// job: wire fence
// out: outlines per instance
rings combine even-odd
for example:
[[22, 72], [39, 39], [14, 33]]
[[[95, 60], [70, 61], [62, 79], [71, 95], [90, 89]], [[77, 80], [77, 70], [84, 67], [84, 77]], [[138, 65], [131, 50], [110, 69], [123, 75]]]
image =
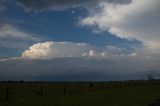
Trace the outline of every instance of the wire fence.
[[119, 89], [138, 86], [142, 86], [159, 85], [160, 83], [160, 81], [148, 82], [150, 81], [141, 81], [135, 82], [137, 81], [123, 82], [114, 82], [110, 81], [112, 82], [97, 82], [79, 83], [0, 83], [0, 101], [2, 101], [6, 100], [7, 101], [16, 98], [24, 97], [39, 96], [51, 96], [64, 95], [73, 94], [86, 93], [98, 91], [102, 90]]

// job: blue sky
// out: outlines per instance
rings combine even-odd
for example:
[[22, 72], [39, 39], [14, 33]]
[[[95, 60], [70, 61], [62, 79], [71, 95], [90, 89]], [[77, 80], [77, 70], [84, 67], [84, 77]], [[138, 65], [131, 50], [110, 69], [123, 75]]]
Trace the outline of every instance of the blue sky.
[[[41, 75], [37, 74], [31, 78], [46, 78], [50, 79], [50, 75], [55, 77], [60, 80], [67, 78], [73, 80], [74, 80], [77, 75], [81, 80], [89, 78], [88, 80], [93, 80], [97, 73], [97, 77], [95, 80], [102, 77], [102, 80], [114, 79], [129, 78], [129, 75], [138, 73], [149, 72], [152, 70], [159, 72], [159, 55], [160, 51], [159, 40], [160, 40], [159, 33], [160, 22], [159, 17], [160, 4], [159, 0], [148, 0], [148, 3], [144, 0], [140, 1], [136, 0], [94, 0], [91, 2], [88, 0], [77, 1], [73, 0], [38, 0], [40, 1], [32, 0], [0, 0], [0, 70], [7, 70], [6, 72], [0, 71], [0, 73], [4, 75], [3, 79], [7, 79], [10, 75], [11, 69], [6, 68], [13, 64], [15, 61], [19, 61], [14, 66], [19, 68], [14, 69], [17, 75], [13, 76], [13, 79], [21, 78], [29, 79], [33, 73], [32, 67], [40, 70]], [[51, 66], [47, 65], [42, 71], [40, 66], [45, 65], [47, 61], [51, 61]], [[23, 76], [24, 72], [18, 72], [21, 70], [31, 70], [26, 74], [29, 76]], [[61, 72], [52, 72], [51, 69], [56, 69]], [[42, 75], [47, 69], [48, 74]], [[57, 62], [58, 60], [57, 67], [54, 66], [56, 60]], [[69, 64], [75, 62], [75, 67]], [[72, 72], [73, 68], [78, 71]], [[114, 70], [121, 70], [118, 73]], [[34, 64], [29, 64], [31, 60]], [[68, 66], [63, 62], [68, 62]], [[105, 79], [105, 75], [110, 77]], [[133, 79], [140, 75], [135, 75]], [[88, 72], [81, 71], [83, 70], [88, 70]], [[87, 64], [79, 63], [79, 61]], [[59, 67], [61, 65], [66, 68]]]
[[[130, 45], [135, 44], [139, 44], [139, 42], [135, 40], [130, 41], [126, 39], [121, 38], [114, 36], [108, 32], [101, 32], [97, 33], [93, 32], [91, 28], [87, 27], [83, 27], [79, 25], [79, 19], [86, 16], [87, 15], [87, 11], [86, 9], [78, 8], [68, 9], [63, 11], [49, 10], [41, 12], [29, 11], [28, 13], [22, 6], [18, 5], [17, 6], [15, 2], [6, 1], [8, 2], [5, 2], [6, 9], [5, 10], [1, 12], [0, 16], [2, 21], [5, 21], [13, 25], [23, 31], [26, 32], [34, 34], [41, 38], [41, 41], [48, 41], [46, 40], [53, 41], [59, 41], [64, 42], [62, 41], [82, 43], [81, 42], [85, 43], [89, 43], [96, 46], [101, 46], [114, 45], [118, 47], [123, 47], [131, 50]], [[12, 53], [8, 52], [7, 50], [6, 53], [10, 57], [9, 55], [13, 53], [16, 57], [20, 54], [17, 54], [17, 50], [11, 50]], [[27, 44], [27, 46], [32, 44], [36, 42], [30, 42], [25, 44]], [[5, 54], [4, 53], [0, 53], [1, 57]], [[19, 48], [23, 50], [27, 48]]]

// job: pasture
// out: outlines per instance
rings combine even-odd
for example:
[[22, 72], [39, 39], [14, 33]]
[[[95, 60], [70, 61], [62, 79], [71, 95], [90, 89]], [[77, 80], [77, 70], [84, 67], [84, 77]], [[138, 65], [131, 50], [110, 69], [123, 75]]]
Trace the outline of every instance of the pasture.
[[160, 81], [125, 81], [123, 82], [24, 82], [1, 82], [0, 85], [0, 106], [148, 106], [153, 103], [160, 98]]

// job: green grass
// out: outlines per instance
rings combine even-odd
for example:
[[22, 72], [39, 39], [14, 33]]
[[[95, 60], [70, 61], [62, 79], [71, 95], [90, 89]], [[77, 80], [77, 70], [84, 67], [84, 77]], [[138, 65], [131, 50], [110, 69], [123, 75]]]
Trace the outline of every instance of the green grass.
[[[144, 82], [142, 84], [138, 86], [133, 83], [93, 83], [94, 87], [90, 87], [89, 83], [66, 83], [68, 84], [62, 83], [38, 83], [16, 83], [4, 84], [0, 84], [0, 106], [148, 106], [148, 104], [153, 103], [156, 99], [160, 98], [160, 84], [152, 84]], [[9, 87], [9, 100], [6, 100], [6, 88]], [[43, 86], [43, 95], [41, 96], [40, 94], [41, 86]], [[64, 87], [67, 86], [67, 92], [68, 93], [64, 94]]]

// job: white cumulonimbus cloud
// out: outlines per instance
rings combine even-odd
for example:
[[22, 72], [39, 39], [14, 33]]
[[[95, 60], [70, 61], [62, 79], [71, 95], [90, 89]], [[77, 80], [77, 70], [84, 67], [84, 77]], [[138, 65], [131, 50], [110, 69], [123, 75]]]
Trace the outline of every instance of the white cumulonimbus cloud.
[[87, 17], [83, 18], [80, 22], [81, 25], [84, 26], [94, 26], [95, 30], [108, 31], [114, 35], [121, 38], [125, 38], [130, 40], [132, 39], [136, 39], [143, 42], [143, 44], [153, 49], [160, 49], [160, 42], [159, 44], [160, 36], [160, 29], [159, 31], [160, 25], [160, 20], [159, 22], [160, 16], [159, 12], [160, 10], [160, 0], [131, 0], [133, 1], [127, 4], [117, 4], [105, 2], [100, 3], [99, 5], [99, 9], [98, 11], [94, 11], [91, 9], [90, 15]]
[[28, 50], [26, 50], [22, 53], [22, 57], [24, 58], [39, 59], [47, 59], [58, 58], [75, 57], [88, 57], [103, 58], [107, 58], [107, 56], [116, 55], [120, 55], [126, 52], [125, 51], [125, 50], [112, 46], [107, 46], [103, 48], [99, 48], [91, 45], [87, 43], [82, 43], [64, 42], [56, 42], [50, 41], [48, 42], [38, 43], [31, 46], [30, 46]]
[[27, 50], [22, 53], [22, 57], [28, 58], [39, 59], [46, 59], [66, 57], [81, 57], [83, 53], [83, 52], [87, 52], [91, 46], [89, 44], [85, 43], [80, 43], [64, 42], [46, 42], [42, 43], [39, 43], [35, 44], [30, 47], [29, 46], [29, 50]]

